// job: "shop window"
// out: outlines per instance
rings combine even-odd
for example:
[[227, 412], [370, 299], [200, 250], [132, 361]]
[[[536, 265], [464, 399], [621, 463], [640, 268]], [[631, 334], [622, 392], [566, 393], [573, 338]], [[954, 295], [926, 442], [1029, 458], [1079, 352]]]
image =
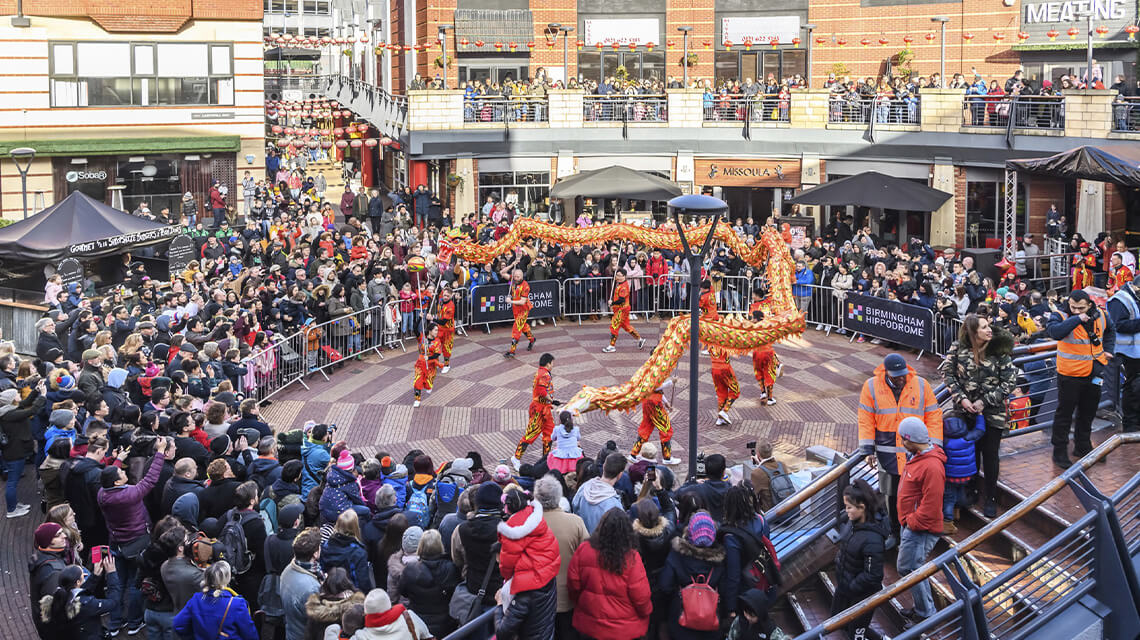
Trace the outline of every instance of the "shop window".
[[730, 82], [739, 79], [741, 74], [738, 62], [738, 53], [730, 51], [717, 51], [715, 54], [715, 88], [726, 82]]
[[[967, 186], [966, 233], [965, 243], [968, 248], [1000, 248], [1004, 230], [1005, 182], [992, 182], [970, 181]], [[1027, 228], [1026, 195], [1025, 184], [1018, 184], [1016, 224], [1020, 234]]]
[[512, 172], [479, 172], [479, 203], [485, 203], [488, 196], [493, 197], [496, 202], [514, 203], [517, 213], [524, 215], [545, 214], [549, 209], [550, 172]]
[[330, 13], [329, 0], [304, 0], [304, 13], [312, 15], [327, 15]]
[[184, 105], [234, 105], [232, 45], [211, 45], [204, 43], [133, 43], [80, 42], [76, 43], [51, 43], [51, 104], [55, 107]]

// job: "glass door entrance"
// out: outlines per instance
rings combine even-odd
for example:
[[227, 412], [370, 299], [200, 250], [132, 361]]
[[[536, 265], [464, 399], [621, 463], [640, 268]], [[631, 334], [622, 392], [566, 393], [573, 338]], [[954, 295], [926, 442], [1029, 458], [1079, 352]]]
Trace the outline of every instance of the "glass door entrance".
[[[624, 74], [626, 79], [637, 81], [642, 80], [642, 52], [611, 52], [602, 54], [602, 76], [598, 78], [599, 84], [607, 78], [616, 78]], [[625, 73], [621, 74], [619, 70], [624, 67]]]

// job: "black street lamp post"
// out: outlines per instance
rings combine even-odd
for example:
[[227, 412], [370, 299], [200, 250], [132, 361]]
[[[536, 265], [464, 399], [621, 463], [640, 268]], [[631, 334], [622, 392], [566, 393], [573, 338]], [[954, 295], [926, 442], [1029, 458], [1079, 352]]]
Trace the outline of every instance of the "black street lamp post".
[[[690, 324], [689, 367], [689, 436], [687, 456], [688, 462], [688, 475], [690, 479], [695, 478], [698, 445], [697, 440], [698, 393], [699, 377], [699, 319], [698, 310], [701, 263], [711, 247], [717, 223], [728, 210], [727, 203], [711, 196], [693, 194], [678, 196], [667, 203], [682, 243], [683, 254], [689, 265], [690, 273], [689, 292]], [[699, 219], [711, 218], [712, 224], [698, 252], [693, 253], [681, 222], [683, 214]]]

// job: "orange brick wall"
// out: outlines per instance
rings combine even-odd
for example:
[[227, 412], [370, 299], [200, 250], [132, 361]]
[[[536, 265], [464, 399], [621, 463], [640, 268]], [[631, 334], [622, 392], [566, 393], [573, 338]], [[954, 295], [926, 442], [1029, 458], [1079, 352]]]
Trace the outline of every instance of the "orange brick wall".
[[1044, 237], [1045, 229], [1046, 214], [1051, 204], [1056, 203], [1059, 210], [1064, 211], [1066, 185], [1065, 181], [1037, 179], [1030, 179], [1028, 184], [1029, 194], [1029, 231], [1039, 238]]
[[1126, 204], [1121, 188], [1111, 183], [1106, 183], [1105, 202], [1105, 226], [1106, 230], [1112, 233], [1113, 237], [1117, 237], [1126, 230], [1127, 216]]
[[[689, 34], [689, 52], [698, 54], [698, 60], [695, 66], [689, 68], [690, 82], [694, 78], [712, 78], [714, 74], [716, 23], [714, 4], [710, 1], [697, 2], [680, 0], [667, 0], [665, 33], [668, 40], [673, 40], [676, 46], [673, 51], [666, 53], [666, 75], [683, 76], [684, 68], [678, 64], [683, 56], [683, 36], [676, 29], [681, 26], [690, 26], [694, 29]], [[707, 51], [704, 47], [705, 41], [711, 45]]]
[[[232, 20], [263, 20], [264, 0], [163, 0], [148, 3], [125, 0], [23, 0], [23, 11], [28, 16], [68, 17], [97, 16], [118, 17], [135, 17], [142, 21], [131, 30], [142, 30], [139, 25], [146, 24], [146, 18], [161, 18], [167, 20], [174, 18]], [[16, 14], [17, 0], [0, 0], [0, 14], [11, 15]]]
[[966, 171], [965, 167], [957, 166], [954, 169], [955, 215], [955, 224], [954, 243], [956, 248], [960, 248], [964, 247], [966, 228], [967, 206], [967, 184]]
[[[813, 38], [824, 37], [828, 41], [822, 45], [813, 44], [813, 85], [818, 86], [837, 63], [844, 63], [854, 77], [881, 74], [884, 61], [905, 47], [903, 37], [910, 36], [915, 57], [911, 67], [926, 77], [940, 69], [940, 44], [937, 39], [930, 43], [923, 37], [928, 33], [940, 34], [939, 25], [930, 21], [930, 16], [941, 15], [951, 18], [946, 27], [946, 72], [949, 77], [956, 72], [968, 73], [973, 66], [987, 79], [996, 78], [1004, 81], [1018, 65], [1018, 54], [1010, 50], [1019, 29], [1018, 3], [1009, 8], [994, 0], [964, 0], [960, 3], [861, 7], [858, 0], [820, 0], [809, 4], [809, 21], [817, 25]], [[993, 38], [994, 33], [1003, 33], [1006, 39], [999, 44]], [[962, 36], [969, 32], [975, 37], [968, 45]], [[846, 47], [839, 47], [834, 41], [841, 38], [847, 40]], [[865, 37], [873, 43], [865, 48], [859, 42]], [[877, 41], [882, 37], [890, 42], [881, 47]]]

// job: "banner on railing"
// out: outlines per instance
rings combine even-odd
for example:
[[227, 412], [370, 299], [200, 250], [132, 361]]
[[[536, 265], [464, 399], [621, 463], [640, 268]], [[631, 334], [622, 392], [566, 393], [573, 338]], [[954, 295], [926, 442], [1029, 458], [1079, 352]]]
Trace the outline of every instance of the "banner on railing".
[[[477, 286], [472, 291], [471, 323], [478, 324], [512, 321], [513, 315], [509, 301], [510, 283]], [[530, 287], [530, 299], [532, 306], [528, 317], [535, 319], [561, 316], [559, 289], [561, 284], [556, 280], [541, 280], [528, 283]]]
[[900, 344], [925, 351], [931, 351], [931, 339], [934, 332], [932, 312], [928, 309], [891, 300], [857, 294], [848, 294], [843, 309], [843, 325], [848, 330]]

